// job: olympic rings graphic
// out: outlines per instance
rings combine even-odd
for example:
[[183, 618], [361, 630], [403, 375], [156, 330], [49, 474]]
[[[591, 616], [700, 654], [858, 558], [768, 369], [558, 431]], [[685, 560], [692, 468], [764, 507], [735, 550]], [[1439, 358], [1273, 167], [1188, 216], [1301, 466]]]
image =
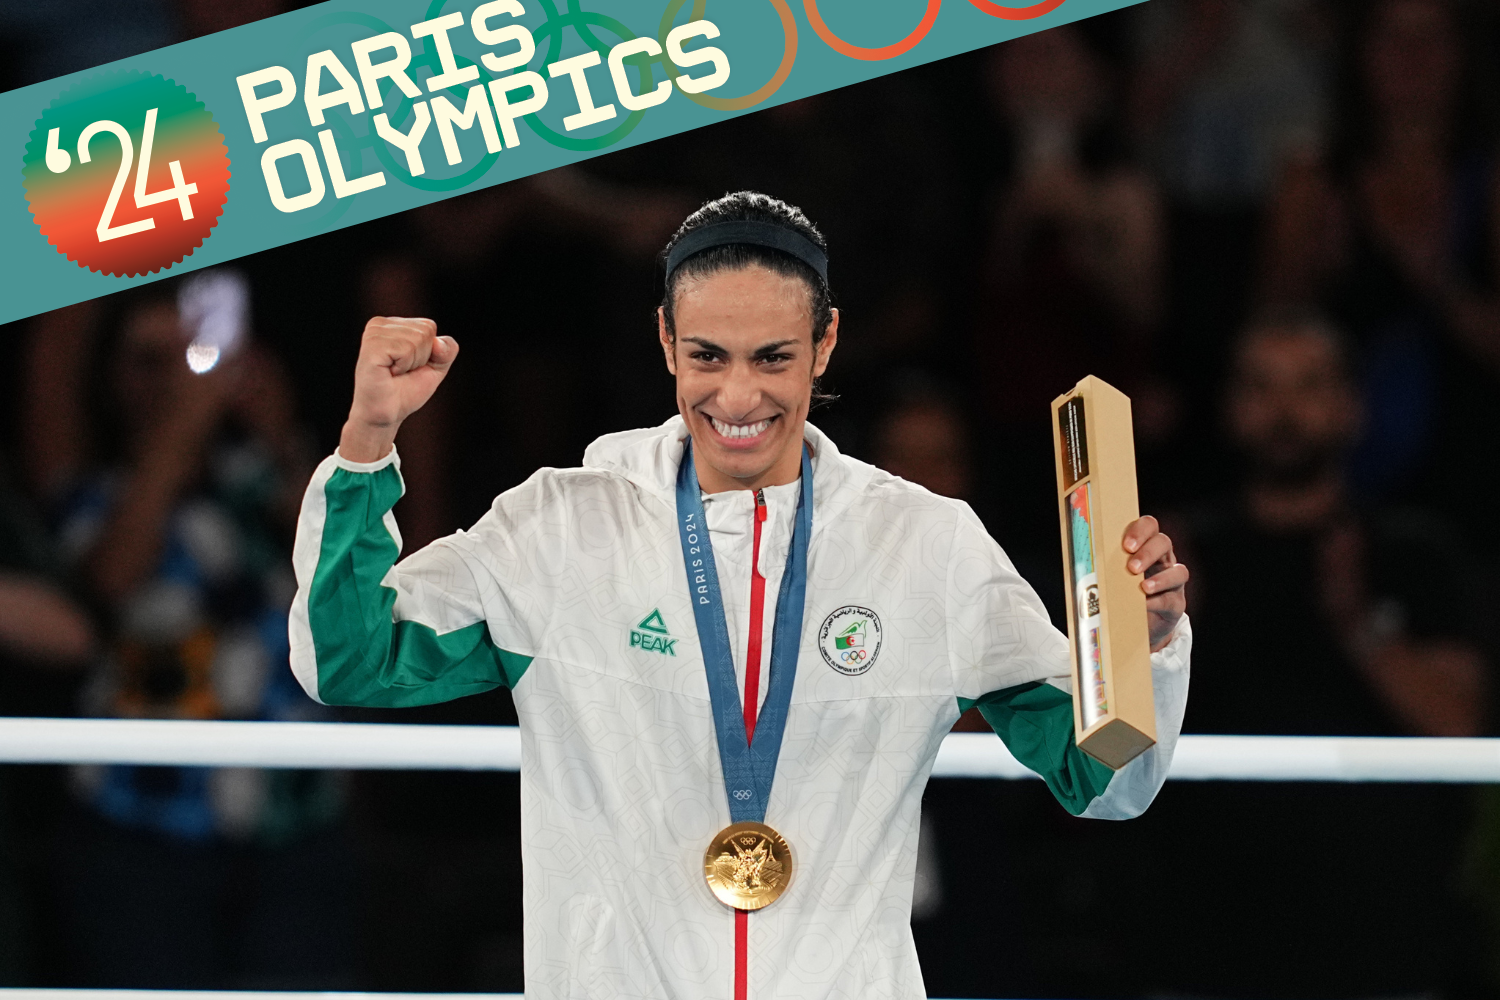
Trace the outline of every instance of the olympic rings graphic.
[[[413, 177], [397, 162], [387, 144], [376, 142], [374, 133], [355, 137], [347, 122], [336, 116], [330, 119], [343, 147], [356, 154], [370, 147], [383, 167], [400, 183], [427, 191], [449, 191], [464, 188], [489, 171], [500, 154], [488, 153], [466, 171], [452, 177]], [[590, 26], [602, 28], [627, 41], [636, 37], [621, 21], [581, 8], [578, 0], [566, 0], [566, 12], [559, 12], [554, 0], [540, 0], [546, 21], [533, 32], [534, 40], [546, 43], [545, 65], [560, 48], [562, 30], [572, 26], [587, 45], [604, 55], [610, 48], [593, 33]], [[732, 99], [705, 94], [686, 95], [695, 103], [719, 111], [739, 111], [754, 107], [771, 98], [787, 80], [796, 62], [799, 40], [796, 18], [787, 0], [768, 0], [781, 21], [785, 41], [782, 58], [772, 77], [756, 91]], [[825, 24], [815, 0], [803, 0], [805, 11], [816, 34], [834, 50], [848, 57], [868, 61], [884, 61], [904, 54], [924, 40], [937, 20], [943, 0], [929, 0], [922, 20], [907, 37], [890, 45], [872, 48], [856, 46], [841, 39]], [[599, 150], [621, 141], [642, 121], [644, 111], [631, 112], [615, 129], [594, 138], [578, 139], [555, 132], [533, 114], [523, 119], [538, 137], [555, 146], [577, 151]], [[968, 0], [975, 8], [991, 16], [1016, 21], [1038, 18], [1058, 8], [1066, 0], [1043, 0], [1025, 7], [1007, 7], [989, 0]], [[354, 24], [382, 32], [394, 29], [370, 15], [343, 12], [326, 15], [309, 25], [303, 34], [338, 25]], [[674, 83], [682, 74], [665, 55], [635, 62], [644, 88], [650, 87], [651, 64], [659, 61]], [[670, 0], [660, 22], [658, 42], [664, 45], [675, 19], [688, 0]], [[391, 119], [402, 122], [416, 101], [397, 93]], [[435, 50], [426, 49], [412, 61], [413, 67], [426, 65], [435, 73], [440, 70]], [[353, 202], [339, 199], [329, 212], [328, 220], [339, 218]], [[694, 20], [703, 20], [708, 0], [693, 0], [691, 15]], [[427, 17], [437, 17], [450, 0], [430, 0]], [[481, 67], [480, 80], [488, 81], [493, 77]], [[461, 68], [475, 64], [459, 57]]]
[[820, 38], [833, 49], [848, 57], [870, 61], [886, 60], [904, 54], [924, 39], [936, 21], [941, 8], [942, 0], [929, 0], [926, 12], [921, 22], [907, 37], [893, 44], [877, 48], [860, 47], [847, 42], [835, 35], [822, 19], [815, 0], [804, 0], [804, 6], [811, 25]]
[[[571, 25], [587, 45], [606, 58], [610, 48], [596, 37], [587, 25], [592, 24], [612, 32], [623, 41], [633, 40], [636, 36], [623, 24], [614, 18], [581, 9], [577, 0], [568, 0], [567, 13], [560, 15], [551, 0], [540, 0], [546, 19], [532, 34], [536, 42], [546, 38], [547, 48], [542, 60], [543, 65], [554, 61], [554, 51], [561, 50], [561, 31]], [[528, 115], [523, 119], [536, 135], [555, 146], [576, 151], [586, 151], [608, 147], [627, 136], [644, 118], [645, 111], [634, 111], [629, 114], [620, 125], [604, 135], [586, 139], [577, 139], [559, 133], [544, 124], [536, 113]], [[644, 86], [649, 87], [650, 69], [648, 64], [640, 69]]]
[[1065, 0], [1043, 0], [1030, 6], [1018, 8], [1002, 6], [989, 0], [970, 0], [971, 4], [983, 12], [992, 16], [1009, 20], [1026, 20], [1043, 16], [1060, 6]]
[[[699, 105], [713, 109], [728, 111], [743, 110], [760, 104], [776, 93], [790, 74], [797, 57], [798, 35], [795, 17], [786, 0], [769, 0], [780, 17], [785, 39], [784, 53], [778, 68], [768, 82], [755, 91], [737, 98], [721, 98], [706, 94], [685, 95]], [[664, 13], [660, 26], [658, 40], [660, 44], [665, 45], [666, 37], [672, 28], [675, 17], [687, 0], [671, 0]], [[692, 12], [693, 20], [703, 19], [707, 0], [695, 0]], [[663, 64], [668, 74], [674, 81], [681, 75], [672, 62], [668, 60]]]
[[868, 655], [867, 651], [862, 649], [855, 649], [853, 650], [847, 650], [839, 654], [841, 660], [846, 663], [850, 664], [860, 662], [866, 659]]

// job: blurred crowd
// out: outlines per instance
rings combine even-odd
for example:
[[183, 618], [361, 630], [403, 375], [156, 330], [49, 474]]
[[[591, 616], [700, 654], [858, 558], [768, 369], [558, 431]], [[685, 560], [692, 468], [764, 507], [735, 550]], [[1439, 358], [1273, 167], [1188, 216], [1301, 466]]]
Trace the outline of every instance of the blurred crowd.
[[[188, 284], [175, 278], [3, 327], [9, 410], [0, 426], [0, 714], [513, 723], [505, 692], [404, 713], [332, 712], [305, 699], [287, 671], [290, 533], [309, 470], [338, 441], [361, 325], [372, 314], [431, 316], [465, 348], [443, 391], [400, 432], [408, 494], [395, 509], [409, 550], [469, 523], [539, 465], [572, 466], [597, 434], [662, 421], [674, 406], [654, 339], [662, 244], [705, 198], [753, 187], [801, 206], [827, 235], [842, 339], [824, 388], [839, 397], [811, 417], [850, 453], [974, 507], [1062, 624], [1063, 591], [1048, 402], [1091, 373], [1133, 397], [1143, 509], [1159, 514], [1193, 572], [1194, 672], [1186, 731], [1205, 734], [1500, 736], [1500, 645], [1486, 581], [1500, 550], [1483, 512], [1500, 479], [1500, 9], [1487, 0], [1152, 0], [1134, 7], [257, 255], [230, 267], [249, 331], [201, 375], [188, 368]], [[1147, 816], [1126, 825], [1071, 821], [1037, 784], [943, 779], [929, 786], [913, 919], [930, 992], [950, 996], [1446, 997], [1500, 995], [1500, 793], [1455, 785], [1170, 784]], [[520, 988], [519, 811], [514, 776], [109, 767], [0, 770], [0, 985], [485, 991]], [[0, 88], [20, 85], [280, 12], [280, 1], [58, 0], [0, 12]]]

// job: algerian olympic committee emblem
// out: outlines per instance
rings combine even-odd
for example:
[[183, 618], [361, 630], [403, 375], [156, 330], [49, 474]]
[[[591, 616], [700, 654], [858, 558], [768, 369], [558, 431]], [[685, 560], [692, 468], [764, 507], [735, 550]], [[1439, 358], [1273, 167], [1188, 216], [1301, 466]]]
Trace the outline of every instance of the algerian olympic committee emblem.
[[858, 606], [844, 606], [826, 617], [819, 631], [819, 648], [825, 661], [838, 672], [851, 676], [863, 674], [873, 666], [881, 649], [882, 633], [879, 616], [871, 609]]

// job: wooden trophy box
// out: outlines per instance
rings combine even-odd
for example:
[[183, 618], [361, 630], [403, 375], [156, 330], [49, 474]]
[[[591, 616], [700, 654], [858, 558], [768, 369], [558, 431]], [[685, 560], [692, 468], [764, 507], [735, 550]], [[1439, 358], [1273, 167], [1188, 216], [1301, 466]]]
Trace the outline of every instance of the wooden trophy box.
[[1139, 516], [1130, 398], [1100, 379], [1090, 375], [1052, 403], [1059, 508], [1072, 665], [1076, 743], [1083, 751], [1113, 769], [1119, 769], [1156, 743], [1155, 711], [1145, 594], [1140, 587], [1141, 578], [1125, 568], [1129, 556], [1121, 545], [1126, 527]]

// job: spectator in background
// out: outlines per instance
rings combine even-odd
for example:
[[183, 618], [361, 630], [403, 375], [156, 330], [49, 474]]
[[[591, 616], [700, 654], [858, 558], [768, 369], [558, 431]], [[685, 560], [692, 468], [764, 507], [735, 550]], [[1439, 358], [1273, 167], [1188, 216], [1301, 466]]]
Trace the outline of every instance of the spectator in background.
[[1156, 0], [1133, 9], [1136, 21], [1137, 67], [1132, 79], [1125, 118], [1135, 146], [1160, 183], [1167, 207], [1169, 307], [1165, 312], [1162, 337], [1184, 395], [1190, 446], [1209, 447], [1219, 407], [1216, 391], [1229, 346], [1221, 332], [1239, 330], [1252, 306], [1256, 250], [1265, 207], [1290, 157], [1314, 155], [1325, 141], [1337, 50], [1329, 0]]
[[[153, 718], [313, 719], [320, 709], [299, 692], [289, 673], [286, 622], [291, 593], [287, 530], [311, 464], [281, 371], [252, 340], [209, 358], [189, 352], [192, 335], [167, 282], [125, 297], [116, 341], [97, 343], [94, 306], [48, 314], [35, 322], [29, 357], [31, 450], [36, 480], [49, 486], [62, 549], [108, 623], [105, 653], [86, 688], [87, 714]], [[330, 833], [340, 797], [334, 775], [318, 772], [113, 766], [78, 769], [76, 782], [86, 810], [59, 846], [56, 872], [72, 977], [77, 985], [127, 987], [272, 987], [288, 984], [348, 984], [343, 850]], [[102, 422], [91, 422], [88, 375], [95, 357], [103, 359], [104, 389], [95, 399]], [[114, 459], [94, 447], [111, 432], [118, 437]]]
[[[1417, 512], [1359, 506], [1349, 492], [1343, 469], [1363, 416], [1341, 339], [1324, 321], [1290, 313], [1253, 322], [1237, 345], [1227, 401], [1229, 433], [1245, 469], [1237, 494], [1190, 517], [1181, 536], [1195, 568], [1195, 625], [1204, 669], [1196, 675], [1185, 729], [1197, 733], [1370, 736], [1476, 736], [1486, 732], [1490, 676], [1475, 634], [1477, 594], [1471, 551], [1442, 522]], [[1464, 791], [1442, 786], [1239, 786], [1216, 784], [1173, 796], [1169, 810], [1174, 842], [1156, 846], [1159, 905], [1188, 931], [1175, 981], [1158, 986], [1187, 992], [1212, 990], [1230, 967], [1237, 995], [1431, 995], [1452, 987], [1469, 924], [1454, 892], [1457, 861], [1467, 818]], [[1275, 956], [1257, 968], [1235, 959], [1246, 955]]]
[[[1458, 519], [1467, 513], [1468, 488], [1487, 495], [1500, 488], [1500, 469], [1471, 458], [1492, 448], [1500, 427], [1492, 401], [1500, 388], [1500, 168], [1484, 101], [1494, 101], [1493, 60], [1473, 57], [1466, 49], [1483, 41], [1486, 12], [1492, 29], [1496, 12], [1490, 4], [1461, 7], [1445, 0], [1382, 0], [1361, 8], [1362, 22], [1354, 34], [1342, 137], [1326, 155], [1299, 161], [1287, 172], [1273, 206], [1264, 254], [1262, 298], [1268, 303], [1319, 302], [1355, 337], [1365, 358], [1366, 440], [1352, 467], [1356, 486], [1369, 493], [1432, 504]], [[1453, 489], [1453, 473], [1464, 468], [1466, 490]], [[1498, 552], [1492, 540], [1480, 539], [1488, 559]]]
[[1031, 425], [1048, 420], [1047, 404], [1091, 369], [1114, 382], [1127, 382], [1144, 363], [1138, 352], [1152, 341], [1162, 306], [1162, 222], [1155, 186], [1130, 163], [1111, 108], [1111, 68], [1078, 28], [1066, 26], [1013, 40], [992, 49], [986, 76], [995, 110], [1006, 125], [1009, 147], [1003, 161], [1004, 181], [996, 208], [976, 325], [989, 412], [1001, 423]]
[[[1363, 419], [1358, 395], [1340, 337], [1317, 318], [1292, 314], [1253, 323], [1240, 342], [1227, 395], [1230, 434], [1244, 461], [1245, 475], [1238, 497], [1198, 520], [1188, 538], [1202, 570], [1200, 621], [1224, 616], [1209, 642], [1216, 667], [1194, 683], [1193, 727], [1200, 731], [1305, 735], [1478, 736], [1486, 727], [1488, 675], [1474, 632], [1470, 559], [1444, 523], [1415, 511], [1361, 508], [1349, 493], [1344, 466]], [[1273, 616], [1303, 634], [1277, 654], [1257, 643], [1255, 623]]]
[[1166, 430], [1162, 416], [1170, 412], [1169, 393], [1147, 378], [1162, 304], [1162, 222], [1155, 186], [1129, 159], [1111, 96], [1120, 90], [1112, 65], [1082, 30], [1072, 24], [1009, 41], [988, 51], [984, 69], [993, 108], [1004, 126], [994, 157], [999, 177], [984, 266], [975, 287], [971, 331], [974, 345], [968, 372], [982, 425], [980, 467], [990, 475], [979, 487], [1001, 515], [996, 536], [1024, 572], [1044, 572], [1050, 581], [1058, 571], [1054, 534], [1016, 533], [1014, 525], [1056, 525], [1055, 479], [1050, 418], [1050, 401], [1090, 373], [1105, 379], [1136, 398], [1143, 457]]
[[1144, 149], [1171, 202], [1186, 209], [1221, 215], [1257, 207], [1271, 195], [1289, 158], [1318, 151], [1326, 134], [1333, 59], [1333, 22], [1323, 0], [1168, 0], [1141, 8], [1138, 38], [1141, 59], [1131, 92], [1128, 117], [1137, 142]]

